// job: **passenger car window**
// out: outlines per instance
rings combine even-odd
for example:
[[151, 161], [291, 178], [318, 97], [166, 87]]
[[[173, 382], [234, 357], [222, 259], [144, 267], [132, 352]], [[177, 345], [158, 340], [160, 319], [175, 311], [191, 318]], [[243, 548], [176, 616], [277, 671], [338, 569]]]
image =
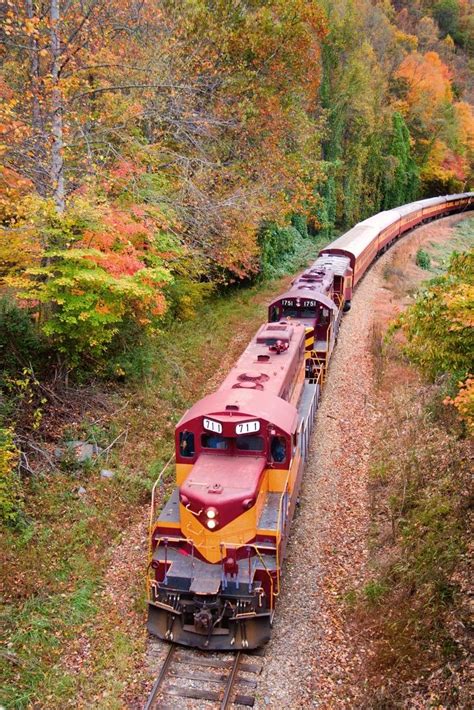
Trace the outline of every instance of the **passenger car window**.
[[190, 457], [194, 456], [195, 452], [195, 444], [194, 433], [188, 431], [184, 431], [179, 433], [179, 452], [181, 456], [186, 457]]

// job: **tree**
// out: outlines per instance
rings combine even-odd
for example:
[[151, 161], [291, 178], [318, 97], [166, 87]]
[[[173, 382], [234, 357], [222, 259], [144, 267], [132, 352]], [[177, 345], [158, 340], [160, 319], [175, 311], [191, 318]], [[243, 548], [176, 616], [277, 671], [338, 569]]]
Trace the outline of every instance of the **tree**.
[[419, 174], [415, 161], [412, 155], [410, 134], [403, 117], [396, 111], [392, 117], [392, 134], [388, 150], [389, 155], [384, 191], [384, 208], [389, 209], [414, 200], [418, 189]]
[[422, 191], [427, 195], [461, 191], [471, 169], [467, 133], [462, 126], [469, 127], [471, 111], [463, 106], [458, 108], [454, 100], [452, 85], [452, 72], [436, 52], [428, 52], [423, 55], [417, 52], [412, 52], [405, 57], [397, 72], [397, 77], [405, 83], [405, 90], [398, 107], [406, 122], [414, 142], [414, 153], [421, 172]]
[[460, 8], [458, 0], [439, 0], [434, 4], [433, 11], [433, 15], [436, 20], [443, 35], [444, 36], [449, 35], [455, 39], [458, 35], [459, 30]]
[[407, 338], [406, 352], [412, 361], [429, 377], [433, 379], [447, 373], [456, 381], [460, 381], [460, 391], [455, 401], [461, 413], [471, 417], [473, 408], [472, 365], [472, 354], [474, 350], [474, 250], [460, 254], [453, 254], [447, 273], [431, 281], [421, 292], [414, 303], [398, 319], [396, 327], [401, 327]]

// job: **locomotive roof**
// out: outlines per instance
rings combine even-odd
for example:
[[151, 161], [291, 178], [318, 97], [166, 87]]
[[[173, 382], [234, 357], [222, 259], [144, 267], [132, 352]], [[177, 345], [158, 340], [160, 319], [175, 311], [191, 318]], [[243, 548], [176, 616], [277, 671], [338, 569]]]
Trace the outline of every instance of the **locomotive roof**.
[[271, 302], [271, 305], [277, 303], [283, 299], [293, 299], [298, 298], [302, 299], [315, 300], [321, 303], [327, 307], [337, 312], [338, 309], [334, 301], [318, 289], [316, 285], [306, 284], [303, 282], [297, 282], [290, 290], [280, 295]]
[[[295, 322], [266, 323], [261, 326], [220, 386], [217, 392], [199, 401], [187, 411], [178, 425], [180, 427], [187, 422], [200, 417], [209, 416], [226, 419], [231, 418], [235, 421], [258, 418], [271, 422], [289, 434], [294, 430], [297, 409], [279, 396], [288, 385], [292, 370], [300, 359], [305, 337], [305, 326], [296, 320]], [[279, 340], [287, 347], [279, 353], [271, 346]]]
[[288, 402], [273, 394], [258, 390], [240, 389], [219, 389], [218, 391], [203, 398], [193, 405], [183, 416], [176, 427], [180, 429], [185, 425], [198, 418], [210, 416], [221, 421], [244, 421], [250, 419], [260, 419], [270, 423], [287, 433], [293, 433], [296, 429], [298, 421], [298, 416], [296, 407]]
[[[280, 396], [286, 385], [291, 368], [298, 360], [305, 336], [305, 327], [299, 322], [283, 322], [277, 323], [265, 323], [259, 329], [228, 374], [222, 383], [219, 389], [243, 389], [260, 390]], [[273, 346], [278, 341], [282, 341], [285, 345], [285, 349], [281, 352], [276, 352]]]

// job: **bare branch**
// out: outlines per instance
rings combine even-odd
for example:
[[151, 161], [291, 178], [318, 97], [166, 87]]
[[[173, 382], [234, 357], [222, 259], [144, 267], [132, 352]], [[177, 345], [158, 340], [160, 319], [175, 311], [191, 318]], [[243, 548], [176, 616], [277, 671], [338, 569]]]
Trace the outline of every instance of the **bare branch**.
[[151, 89], [174, 90], [186, 92], [200, 93], [198, 88], [185, 85], [163, 84], [128, 84], [117, 86], [105, 87], [89, 90], [73, 96], [70, 100], [71, 103], [86, 96], [104, 93], [111, 91], [124, 91], [136, 89]]

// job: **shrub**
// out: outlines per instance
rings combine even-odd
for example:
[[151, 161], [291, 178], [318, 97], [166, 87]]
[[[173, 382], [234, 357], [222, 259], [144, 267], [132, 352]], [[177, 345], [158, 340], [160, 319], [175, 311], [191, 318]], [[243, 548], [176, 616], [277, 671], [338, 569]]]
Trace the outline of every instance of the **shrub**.
[[292, 216], [291, 221], [292, 226], [298, 231], [303, 238], [308, 238], [308, 231], [307, 216], [297, 213]]
[[264, 278], [270, 278], [275, 274], [275, 270], [285, 256], [294, 253], [296, 244], [301, 238], [300, 232], [294, 226], [280, 227], [273, 223], [266, 223], [261, 229], [258, 237], [261, 251], [260, 260], [260, 275]]
[[418, 249], [416, 256], [416, 263], [421, 269], [429, 270], [431, 266], [431, 261], [430, 257], [428, 253], [422, 249]]
[[18, 524], [22, 518], [23, 506], [21, 492], [20, 480], [16, 470], [19, 456], [19, 452], [14, 443], [12, 429], [0, 427], [0, 517], [3, 523], [10, 526], [14, 526]]
[[474, 304], [474, 250], [465, 254], [453, 254], [447, 273], [430, 281], [428, 285], [418, 296], [415, 303], [401, 315], [395, 327], [401, 327], [406, 335], [408, 340], [406, 351], [411, 360], [426, 374], [434, 379], [444, 372], [464, 374], [464, 379], [472, 366], [472, 354], [474, 350], [474, 334], [472, 326], [472, 311]]
[[44, 334], [49, 338], [51, 345], [61, 353], [72, 367], [77, 367], [79, 363], [90, 362], [101, 364], [112, 341], [127, 318], [132, 318], [144, 331], [162, 314], [167, 306], [162, 288], [170, 279], [169, 272], [161, 267], [145, 267], [132, 274], [116, 275], [105, 269], [108, 256], [97, 250], [73, 248], [47, 254], [50, 264], [40, 268], [28, 270], [22, 282], [24, 298], [40, 304], [41, 327]]
[[4, 371], [15, 372], [28, 363], [36, 363], [44, 355], [45, 343], [27, 310], [21, 308], [12, 296], [2, 296], [0, 300], [0, 369]]

